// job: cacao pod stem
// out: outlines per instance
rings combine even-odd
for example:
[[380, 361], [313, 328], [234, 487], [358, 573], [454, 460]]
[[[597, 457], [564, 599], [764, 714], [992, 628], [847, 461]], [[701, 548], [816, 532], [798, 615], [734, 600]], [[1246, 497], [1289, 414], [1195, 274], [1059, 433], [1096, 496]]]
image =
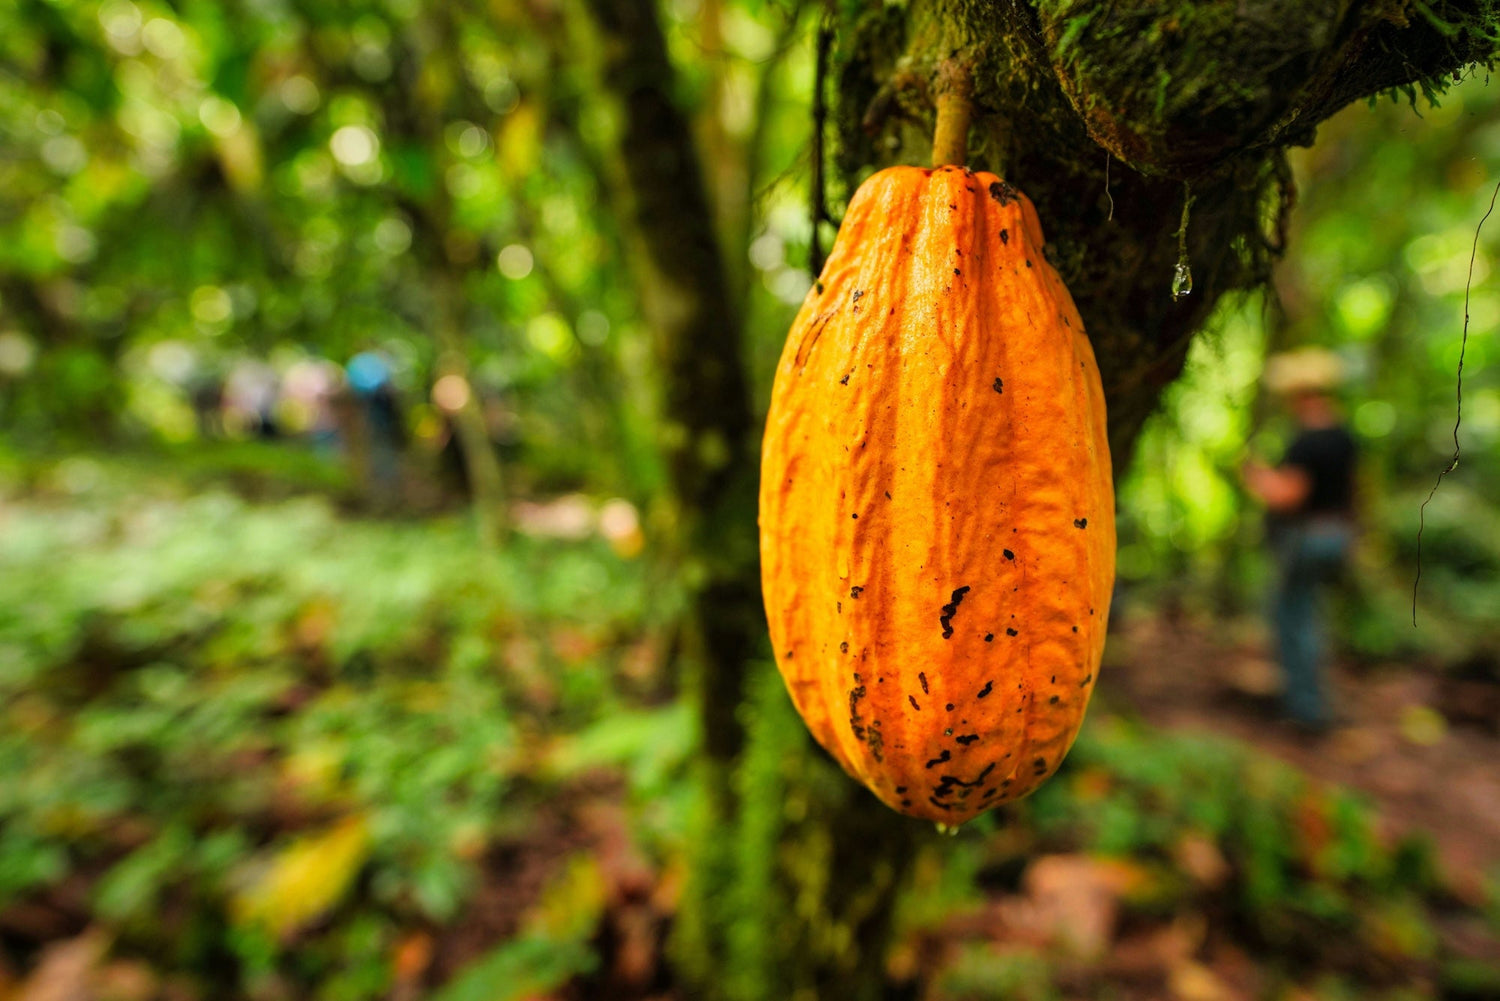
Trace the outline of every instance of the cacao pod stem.
[[968, 134], [972, 116], [972, 78], [968, 66], [957, 59], [948, 59], [938, 69], [936, 85], [936, 119], [932, 163], [933, 168], [949, 165], [964, 166], [967, 159]]

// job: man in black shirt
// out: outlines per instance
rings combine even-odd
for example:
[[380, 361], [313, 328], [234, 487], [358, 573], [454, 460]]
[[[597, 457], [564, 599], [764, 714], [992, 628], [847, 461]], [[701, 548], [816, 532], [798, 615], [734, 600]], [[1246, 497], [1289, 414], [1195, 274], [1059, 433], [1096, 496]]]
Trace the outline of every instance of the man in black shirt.
[[1317, 731], [1326, 728], [1331, 720], [1322, 672], [1321, 633], [1317, 603], [1319, 585], [1334, 575], [1341, 566], [1353, 540], [1356, 443], [1343, 423], [1332, 392], [1342, 374], [1338, 358], [1327, 351], [1311, 349], [1274, 357], [1267, 362], [1267, 385], [1284, 396], [1300, 430], [1276, 468], [1249, 461], [1243, 469], [1245, 485], [1268, 506], [1267, 535], [1278, 565], [1273, 617], [1285, 681], [1285, 709], [1294, 722]]

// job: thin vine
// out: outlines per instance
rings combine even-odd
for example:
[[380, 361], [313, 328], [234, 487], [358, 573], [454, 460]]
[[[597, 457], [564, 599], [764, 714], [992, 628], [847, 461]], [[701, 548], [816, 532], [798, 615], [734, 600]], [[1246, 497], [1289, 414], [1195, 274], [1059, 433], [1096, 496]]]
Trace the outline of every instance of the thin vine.
[[1483, 226], [1493, 212], [1500, 193], [1500, 182], [1497, 182], [1487, 209], [1477, 225], [1472, 246], [1465, 291], [1463, 327], [1456, 381], [1456, 405], [1455, 422], [1452, 434], [1454, 450], [1447, 464], [1439, 473], [1427, 497], [1419, 508], [1419, 527], [1417, 535], [1417, 563], [1412, 595], [1412, 626], [1417, 627], [1417, 599], [1421, 573], [1422, 539], [1425, 526], [1425, 510], [1433, 498], [1444, 477], [1458, 467], [1461, 449], [1459, 437], [1462, 415], [1462, 381], [1470, 318], [1470, 297], [1474, 267], [1477, 257], [1478, 246]]

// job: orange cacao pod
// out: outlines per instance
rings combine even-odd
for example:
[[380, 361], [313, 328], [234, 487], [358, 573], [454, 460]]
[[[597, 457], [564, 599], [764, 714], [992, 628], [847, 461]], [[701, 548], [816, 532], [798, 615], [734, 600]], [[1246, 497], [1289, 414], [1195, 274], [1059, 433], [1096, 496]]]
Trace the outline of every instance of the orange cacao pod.
[[897, 811], [954, 825], [1032, 790], [1057, 768], [1077, 733], [1098, 673], [1114, 575], [1115, 532], [1112, 482], [1100, 374], [1074, 303], [1044, 254], [1041, 226], [1030, 200], [996, 176], [957, 168], [895, 167], [874, 174], [855, 194], [819, 281], [807, 296], [790, 333], [777, 370], [763, 446], [760, 515], [763, 591], [776, 660], [796, 707], [817, 740], [856, 778]]

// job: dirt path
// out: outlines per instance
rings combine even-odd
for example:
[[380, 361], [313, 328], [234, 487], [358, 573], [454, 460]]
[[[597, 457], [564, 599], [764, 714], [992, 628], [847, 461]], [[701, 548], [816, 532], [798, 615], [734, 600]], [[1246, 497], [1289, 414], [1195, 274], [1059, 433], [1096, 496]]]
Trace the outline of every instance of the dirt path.
[[1383, 830], [1391, 834], [1423, 832], [1431, 837], [1454, 889], [1470, 900], [1482, 899], [1484, 874], [1500, 865], [1500, 696], [1500, 686], [1482, 682], [1458, 682], [1405, 664], [1366, 667], [1336, 664], [1332, 680], [1341, 725], [1325, 736], [1305, 735], [1280, 720], [1276, 696], [1280, 673], [1260, 642], [1236, 640], [1192, 625], [1174, 625], [1152, 616], [1127, 622], [1112, 643], [1100, 688], [1107, 704], [1137, 714], [1154, 725], [1233, 736], [1256, 746], [1319, 778], [1361, 791], [1378, 807]]

